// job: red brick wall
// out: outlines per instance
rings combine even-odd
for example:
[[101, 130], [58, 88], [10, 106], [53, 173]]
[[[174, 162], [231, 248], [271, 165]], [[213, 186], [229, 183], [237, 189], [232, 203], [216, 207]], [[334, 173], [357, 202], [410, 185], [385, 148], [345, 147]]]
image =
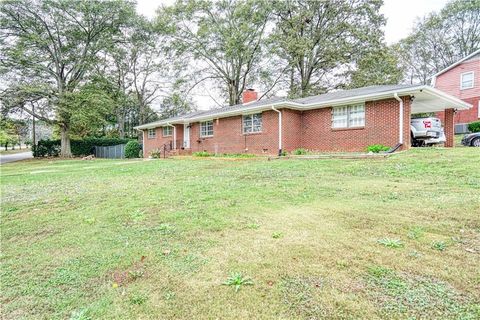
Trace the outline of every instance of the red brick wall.
[[[332, 108], [326, 108], [304, 111], [302, 125], [302, 146], [310, 150], [323, 151], [364, 151], [368, 145], [377, 144], [382, 144], [388, 146], [393, 146], [397, 144], [399, 140], [399, 102], [394, 99], [389, 99], [378, 101], [373, 101], [365, 103], [365, 127], [352, 129], [331, 129], [331, 116]], [[410, 146], [410, 101], [408, 97], [401, 97], [404, 101], [404, 150]]]
[[[365, 127], [358, 129], [331, 129], [331, 108], [316, 109], [302, 112], [289, 109], [280, 109], [282, 113], [282, 138], [283, 150], [290, 151], [302, 147], [310, 150], [321, 151], [364, 151], [367, 146], [373, 144], [381, 144], [393, 147], [399, 140], [399, 102], [393, 98], [386, 100], [367, 102], [365, 106]], [[191, 152], [204, 151], [222, 153], [240, 153], [269, 154], [274, 155], [278, 153], [278, 113], [272, 110], [262, 112], [262, 133], [242, 134], [242, 116], [213, 119], [214, 133], [213, 137], [200, 138], [200, 123], [192, 123], [190, 128], [191, 146]], [[402, 97], [404, 101], [404, 149], [410, 147], [410, 98]], [[161, 128], [157, 129], [157, 140], [145, 139], [145, 154], [148, 155], [149, 150], [159, 147], [173, 139], [173, 137], [161, 138]], [[183, 125], [177, 125], [177, 148], [180, 148], [183, 140]]]
[[276, 154], [278, 151], [278, 116], [276, 112], [272, 111], [264, 111], [262, 114], [262, 133], [243, 134], [242, 129], [242, 116], [236, 116], [217, 119], [213, 119], [214, 133], [213, 137], [200, 138], [200, 123], [193, 123], [190, 130], [191, 142], [191, 148], [192, 152], [203, 151], [222, 153], [235, 153]]
[[281, 109], [282, 113], [282, 150], [287, 151], [291, 151], [296, 149], [302, 147], [302, 112], [294, 110], [288, 109]]
[[444, 132], [446, 137], [445, 146], [446, 147], [454, 147], [454, 109], [446, 109], [444, 113]]
[[[163, 127], [155, 128], [156, 132], [156, 137], [152, 139], [148, 139], [148, 130], [145, 130], [143, 134], [143, 153], [144, 157], [148, 157], [151, 151], [155, 149], [159, 149], [163, 147], [164, 144], [168, 144], [172, 141], [173, 144], [173, 131], [171, 136], [163, 137]], [[175, 125], [176, 129], [177, 148], [180, 148], [183, 141], [183, 125]]]

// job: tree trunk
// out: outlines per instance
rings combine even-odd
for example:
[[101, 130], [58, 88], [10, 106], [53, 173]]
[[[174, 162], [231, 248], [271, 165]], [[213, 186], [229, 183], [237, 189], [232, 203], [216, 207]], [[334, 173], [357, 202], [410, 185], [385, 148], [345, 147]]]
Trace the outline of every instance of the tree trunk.
[[61, 149], [60, 156], [63, 157], [72, 157], [70, 139], [68, 131], [68, 126], [66, 125], [62, 125], [60, 126], [61, 134]]
[[117, 114], [118, 132], [119, 130], [119, 138], [124, 139], [125, 137], [125, 117], [122, 111], [118, 111]]

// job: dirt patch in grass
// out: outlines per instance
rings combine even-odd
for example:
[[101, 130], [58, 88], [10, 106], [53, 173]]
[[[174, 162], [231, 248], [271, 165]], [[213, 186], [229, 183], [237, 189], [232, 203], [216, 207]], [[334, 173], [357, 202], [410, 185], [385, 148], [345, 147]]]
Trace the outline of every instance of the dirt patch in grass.
[[447, 283], [434, 278], [420, 276], [404, 272], [396, 272], [390, 269], [378, 266], [374, 266], [369, 268], [366, 278], [366, 288], [369, 295], [380, 307], [385, 316], [389, 316], [402, 314], [411, 319], [415, 319], [419, 318], [424, 319], [441, 317], [451, 319], [478, 319], [480, 316], [480, 304], [474, 301], [464, 294], [459, 292]]

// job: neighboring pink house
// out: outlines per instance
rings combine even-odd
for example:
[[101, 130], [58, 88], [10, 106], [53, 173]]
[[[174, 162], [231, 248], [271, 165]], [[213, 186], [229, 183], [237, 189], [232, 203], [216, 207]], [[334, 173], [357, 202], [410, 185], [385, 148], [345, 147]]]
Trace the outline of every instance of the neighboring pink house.
[[453, 147], [453, 122], [454, 110], [464, 110], [472, 107], [468, 103], [429, 86], [423, 85], [382, 85], [327, 93], [320, 95], [296, 99], [291, 99], [276, 97], [264, 100], [257, 100], [257, 93], [251, 89], [245, 91], [243, 95], [243, 104], [228, 106], [219, 109], [205, 110], [141, 125], [135, 128], [143, 132], [143, 150], [145, 158], [154, 150], [176, 154], [188, 154], [192, 152], [205, 151], [212, 153], [230, 153], [279, 154], [301, 148], [322, 152], [351, 151], [365, 151], [366, 147], [373, 144], [381, 144], [392, 147], [399, 144], [403, 150], [410, 148], [410, 114], [444, 111], [446, 115], [444, 126], [447, 140], [444, 146]]
[[[472, 105], [472, 109], [456, 111], [454, 117], [455, 129], [455, 133], [464, 133], [468, 131], [467, 127], [468, 123], [480, 120], [480, 50], [478, 50], [437, 73], [432, 78], [432, 86], [442, 91], [458, 98]], [[445, 113], [439, 112], [437, 116], [443, 119]]]

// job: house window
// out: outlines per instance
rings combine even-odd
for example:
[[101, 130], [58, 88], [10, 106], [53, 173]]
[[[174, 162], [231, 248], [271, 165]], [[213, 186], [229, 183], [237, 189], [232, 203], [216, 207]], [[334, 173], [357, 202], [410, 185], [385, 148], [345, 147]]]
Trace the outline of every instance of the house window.
[[149, 139], [153, 139], [156, 138], [156, 129], [154, 128], [152, 129], [148, 129], [148, 137]]
[[474, 87], [474, 72], [472, 71], [470, 72], [462, 73], [461, 76], [461, 81], [460, 86], [461, 90], [465, 89], [469, 89]]
[[204, 121], [206, 122], [201, 122], [200, 127], [200, 136], [203, 137], [208, 137], [213, 136], [213, 121]]
[[365, 108], [364, 104], [357, 104], [357, 105], [334, 107], [332, 111], [332, 128], [342, 128], [363, 127], [365, 124]]
[[169, 126], [165, 126], [164, 128], [163, 126], [163, 135], [164, 137], [171, 136], [172, 134], [173, 127]]
[[262, 131], [262, 113], [259, 113], [255, 114], [247, 115], [243, 116], [243, 132], [244, 134], [249, 133], [257, 133]]

